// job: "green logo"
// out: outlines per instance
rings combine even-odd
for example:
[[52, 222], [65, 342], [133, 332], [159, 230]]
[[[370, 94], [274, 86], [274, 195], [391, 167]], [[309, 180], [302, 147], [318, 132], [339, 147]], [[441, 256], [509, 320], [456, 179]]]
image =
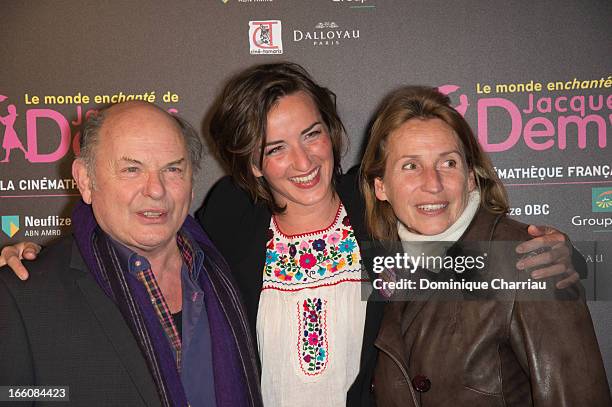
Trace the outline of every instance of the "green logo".
[[15, 215], [10, 216], [2, 216], [1, 227], [2, 225], [2, 231], [7, 235], [12, 238], [19, 230], [20, 226], [19, 220], [19, 216]]
[[605, 187], [603, 188], [592, 188], [592, 212], [612, 212], [612, 187]]

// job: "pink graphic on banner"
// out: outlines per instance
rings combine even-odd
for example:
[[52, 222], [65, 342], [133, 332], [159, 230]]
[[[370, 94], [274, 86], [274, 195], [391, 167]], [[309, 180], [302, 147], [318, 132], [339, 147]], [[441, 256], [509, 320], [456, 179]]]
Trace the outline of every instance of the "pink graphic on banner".
[[[455, 110], [463, 116], [465, 116], [465, 114], [469, 105], [468, 99], [466, 94], [461, 94], [459, 97], [459, 105], [455, 106]], [[438, 91], [443, 94], [448, 95], [458, 90], [460, 87], [456, 85], [452, 85], [448, 84], [449, 85], [443, 85], [438, 87]]]
[[[566, 150], [568, 126], [572, 135], [572, 144], [583, 150], [587, 148], [587, 128], [592, 128], [589, 139], [594, 139], [591, 143], [601, 149], [607, 148], [607, 124], [603, 114], [599, 113], [603, 108], [603, 95], [595, 96], [574, 95], [569, 102], [569, 109], [578, 114], [548, 116], [552, 113], [569, 113], [567, 106], [563, 105], [569, 99], [565, 96], [559, 96], [554, 100], [550, 97], [540, 97], [537, 101], [531, 92], [528, 96], [528, 106], [522, 109], [513, 101], [503, 98], [487, 98], [479, 99], [477, 104], [478, 122], [478, 136], [480, 143], [486, 152], [503, 152], [512, 148], [522, 139], [527, 147], [535, 151], [544, 151], [556, 147], [560, 150]], [[510, 131], [503, 141], [495, 142], [490, 141], [488, 114], [494, 108], [499, 113], [506, 113], [510, 121]], [[599, 114], [588, 114], [587, 108]], [[612, 123], [612, 114], [607, 117]]]
[[[62, 158], [69, 151], [71, 138], [71, 132], [68, 120], [60, 113], [51, 109], [29, 109], [26, 114], [27, 136], [29, 157], [29, 161], [41, 163], [55, 162]], [[37, 119], [51, 119], [58, 125], [60, 132], [60, 137], [59, 144], [55, 151], [45, 154], [38, 154]]]
[[[478, 136], [480, 143], [485, 151], [490, 152], [498, 152], [505, 151], [514, 146], [521, 136], [521, 127], [514, 124], [521, 121], [521, 117], [518, 108], [511, 102], [502, 98], [487, 98], [478, 100]], [[489, 143], [488, 122], [487, 109], [494, 106], [503, 108], [510, 115], [512, 126], [510, 133], [505, 141], [496, 144]]]
[[[545, 151], [556, 147], [560, 150], [566, 150], [568, 143], [568, 132], [572, 139], [570, 143], [583, 150], [590, 144], [604, 150], [607, 146], [607, 130], [609, 126], [606, 119], [612, 124], [612, 113], [606, 118], [604, 111], [606, 106], [612, 110], [612, 97], [603, 95], [539, 96], [529, 93], [527, 97], [527, 106], [521, 109], [516, 102], [502, 97], [481, 98], [477, 100], [477, 119], [478, 139], [485, 152], [504, 152], [510, 150], [522, 140], [529, 149], [536, 151]], [[496, 111], [498, 121], [505, 116], [510, 125], [510, 131], [505, 134], [491, 134], [488, 115], [492, 111]], [[454, 107], [464, 117], [469, 105], [467, 94], [459, 94], [459, 104]], [[460, 86], [448, 84], [437, 87], [442, 94], [449, 95], [459, 90]], [[588, 136], [587, 129], [591, 129]], [[559, 114], [555, 118], [554, 113]]]
[[[18, 115], [14, 104], [10, 104], [7, 108], [8, 115], [4, 116], [0, 116], [0, 122], [5, 126], [2, 144], [2, 147], [5, 151], [5, 156], [1, 163], [5, 163], [10, 161], [10, 155], [12, 150], [17, 148], [21, 150], [26, 158], [29, 156], [23, 145], [19, 139], [14, 127], [15, 122]], [[0, 95], [0, 101], [4, 101], [8, 98], [4, 95]]]
[[[37, 108], [27, 109], [25, 113], [26, 135], [26, 148], [22, 143], [15, 130], [15, 123], [18, 116], [15, 105], [11, 104], [7, 106], [8, 115], [0, 116], [0, 123], [4, 125], [4, 134], [1, 147], [5, 150], [4, 158], [0, 163], [6, 163], [10, 162], [11, 151], [15, 149], [21, 150], [28, 161], [34, 163], [49, 163], [59, 161], [72, 150], [75, 155], [79, 154], [80, 133], [77, 129], [90, 115], [98, 113], [96, 109], [85, 110], [81, 105], [76, 106], [76, 116], [71, 121], [63, 114], [55, 110], [47, 108]], [[42, 149], [51, 149], [51, 152], [40, 152], [39, 140], [46, 140], [51, 147], [46, 146]], [[7, 100], [7, 96], [0, 95], [0, 103]], [[44, 124], [45, 131], [39, 131], [39, 125]], [[57, 130], [53, 131], [53, 124], [57, 125]], [[73, 135], [72, 127], [76, 128]], [[50, 130], [47, 124], [51, 123]]]

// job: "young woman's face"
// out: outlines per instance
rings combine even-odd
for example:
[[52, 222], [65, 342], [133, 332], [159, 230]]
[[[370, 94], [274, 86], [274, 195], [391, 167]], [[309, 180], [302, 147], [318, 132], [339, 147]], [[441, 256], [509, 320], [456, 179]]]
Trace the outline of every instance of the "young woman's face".
[[269, 185], [276, 203], [282, 206], [286, 205], [288, 211], [297, 206], [316, 208], [317, 204], [324, 204], [333, 198], [332, 178], [334, 169], [334, 159], [331, 139], [317, 107], [310, 96], [303, 92], [299, 92], [282, 97], [267, 115], [267, 131], [263, 154], [262, 168], [253, 167], [254, 174], [265, 178]]
[[468, 169], [460, 142], [453, 129], [440, 119], [411, 119], [389, 135], [387, 142], [387, 157], [384, 176], [375, 180], [375, 191], [378, 199], [389, 202], [399, 220], [414, 232], [425, 235], [439, 234], [449, 228], [461, 215], [467, 204], [469, 192], [473, 190], [475, 185], [473, 172]]

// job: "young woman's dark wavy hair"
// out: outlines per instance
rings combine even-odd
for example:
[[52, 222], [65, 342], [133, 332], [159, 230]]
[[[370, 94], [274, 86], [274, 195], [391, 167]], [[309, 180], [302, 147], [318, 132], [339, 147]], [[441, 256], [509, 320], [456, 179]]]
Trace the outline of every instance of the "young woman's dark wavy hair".
[[286, 209], [277, 204], [274, 200], [269, 186], [263, 177], [257, 177], [253, 174], [252, 165], [262, 168], [266, 131], [267, 115], [282, 97], [300, 92], [304, 92], [312, 98], [330, 135], [334, 160], [334, 173], [332, 181], [334, 185], [341, 172], [340, 162], [344, 144], [345, 129], [337, 113], [335, 95], [329, 90], [316, 84], [306, 70], [298, 64], [285, 62], [269, 64], [257, 65], [243, 71], [231, 78], [224, 88], [213, 110], [209, 126], [209, 134], [215, 147], [217, 155], [237, 184], [250, 193], [253, 199], [264, 201], [273, 213], [281, 213]]

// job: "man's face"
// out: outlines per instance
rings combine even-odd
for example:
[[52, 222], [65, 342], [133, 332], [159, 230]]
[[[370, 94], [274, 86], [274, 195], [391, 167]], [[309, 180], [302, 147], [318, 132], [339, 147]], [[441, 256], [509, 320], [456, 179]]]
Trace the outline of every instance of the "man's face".
[[192, 169], [180, 130], [176, 122], [165, 113], [150, 105], [135, 103], [115, 106], [109, 110], [99, 133], [99, 142], [94, 148], [93, 182], [85, 166], [80, 160], [76, 160], [73, 169], [85, 202], [90, 203], [99, 226], [114, 239], [142, 255], [158, 253], [173, 246], [176, 235], [188, 213], [192, 197]]

